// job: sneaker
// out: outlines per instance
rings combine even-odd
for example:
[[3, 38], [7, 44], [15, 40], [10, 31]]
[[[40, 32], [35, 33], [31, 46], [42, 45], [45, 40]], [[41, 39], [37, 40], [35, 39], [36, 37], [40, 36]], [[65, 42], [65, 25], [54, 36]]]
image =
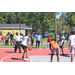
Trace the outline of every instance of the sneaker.
[[29, 61], [29, 59], [27, 58], [23, 59], [26, 61]]

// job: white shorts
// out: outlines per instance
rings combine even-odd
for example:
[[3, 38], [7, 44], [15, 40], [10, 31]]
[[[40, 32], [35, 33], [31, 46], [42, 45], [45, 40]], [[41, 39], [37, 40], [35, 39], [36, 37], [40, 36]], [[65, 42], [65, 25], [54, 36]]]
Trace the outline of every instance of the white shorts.
[[74, 54], [75, 48], [75, 46], [71, 46], [71, 49], [70, 54]]

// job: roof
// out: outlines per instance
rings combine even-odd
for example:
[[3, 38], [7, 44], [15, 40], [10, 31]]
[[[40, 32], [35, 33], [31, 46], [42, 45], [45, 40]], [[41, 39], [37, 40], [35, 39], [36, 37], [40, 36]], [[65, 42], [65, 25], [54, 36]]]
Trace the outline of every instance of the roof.
[[0, 24], [0, 27], [26, 27], [26, 24]]
[[9, 30], [14, 29], [12, 30], [17, 30], [21, 29], [22, 30], [29, 29], [29, 30], [33, 28], [31, 27], [26, 27], [26, 24], [0, 24], [0, 30]]

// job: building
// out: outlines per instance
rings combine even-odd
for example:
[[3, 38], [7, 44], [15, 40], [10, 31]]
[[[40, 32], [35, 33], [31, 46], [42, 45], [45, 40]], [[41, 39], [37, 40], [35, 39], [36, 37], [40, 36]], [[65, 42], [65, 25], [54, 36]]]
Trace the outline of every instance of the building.
[[4, 36], [2, 35], [6, 36], [8, 32], [14, 34], [15, 36], [15, 32], [18, 32], [20, 36], [20, 33], [23, 33], [24, 36], [26, 34], [26, 30], [31, 30], [33, 28], [31, 27], [26, 27], [26, 24], [0, 24], [0, 36]]
[[75, 27], [73, 27], [74, 32], [75, 31]]

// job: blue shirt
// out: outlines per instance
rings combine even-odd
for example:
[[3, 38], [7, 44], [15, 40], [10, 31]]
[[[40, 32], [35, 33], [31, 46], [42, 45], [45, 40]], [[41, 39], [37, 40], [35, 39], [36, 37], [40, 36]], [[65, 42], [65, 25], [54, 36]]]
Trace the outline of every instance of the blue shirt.
[[39, 41], [43, 38], [42, 37], [41, 35], [37, 35], [36, 33], [35, 39], [38, 41]]

